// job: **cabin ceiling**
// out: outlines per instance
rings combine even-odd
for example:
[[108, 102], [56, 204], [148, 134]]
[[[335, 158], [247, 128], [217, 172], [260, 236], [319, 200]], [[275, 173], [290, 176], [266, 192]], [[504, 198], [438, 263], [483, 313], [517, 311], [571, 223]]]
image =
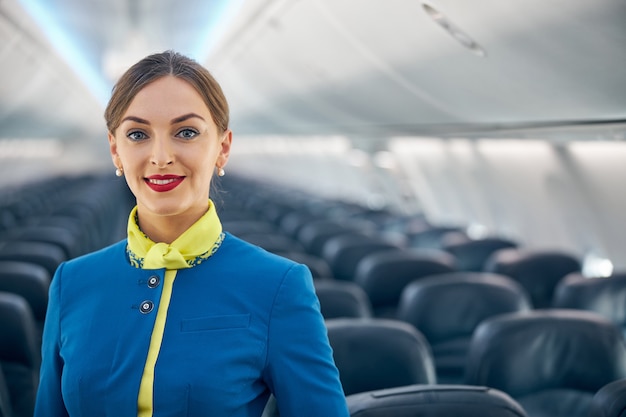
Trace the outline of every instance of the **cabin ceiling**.
[[[210, 69], [223, 86], [231, 106], [232, 126], [236, 134], [339, 134], [374, 138], [401, 135], [458, 134], [492, 129], [626, 121], [626, 3], [622, 0], [529, 0], [510, 2], [498, 0], [435, 0], [426, 3], [446, 16], [435, 15], [441, 24], [436, 23], [421, 0], [254, 0], [240, 1], [110, 0], [98, 2], [79, 0], [0, 0], [0, 137], [54, 137], [69, 141], [91, 141], [105, 151], [102, 112], [115, 75], [145, 54], [172, 48], [195, 57]], [[441, 26], [457, 29], [457, 37], [485, 52], [483, 57], [465, 47]]]

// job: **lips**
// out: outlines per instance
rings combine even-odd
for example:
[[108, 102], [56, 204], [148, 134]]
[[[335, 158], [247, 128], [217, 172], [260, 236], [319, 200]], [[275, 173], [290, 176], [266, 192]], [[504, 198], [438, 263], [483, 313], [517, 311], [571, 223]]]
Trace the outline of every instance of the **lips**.
[[148, 187], [157, 192], [166, 192], [172, 190], [182, 183], [185, 178], [184, 176], [168, 175], [154, 175], [144, 179]]

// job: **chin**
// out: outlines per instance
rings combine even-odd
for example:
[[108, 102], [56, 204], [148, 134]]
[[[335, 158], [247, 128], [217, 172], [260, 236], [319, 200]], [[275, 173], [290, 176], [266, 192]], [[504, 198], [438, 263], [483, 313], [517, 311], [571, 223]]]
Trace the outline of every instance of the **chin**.
[[189, 209], [189, 205], [181, 203], [180, 198], [168, 198], [166, 199], [158, 199], [161, 201], [156, 201], [153, 199], [144, 202], [138, 201], [143, 207], [147, 211], [156, 215], [163, 216], [174, 216], [183, 213]]

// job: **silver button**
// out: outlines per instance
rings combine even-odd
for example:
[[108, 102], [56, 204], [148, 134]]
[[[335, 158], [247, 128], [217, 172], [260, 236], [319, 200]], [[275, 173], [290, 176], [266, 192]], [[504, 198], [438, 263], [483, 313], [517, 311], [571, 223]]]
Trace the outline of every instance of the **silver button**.
[[160, 280], [159, 276], [155, 275], [152, 275], [148, 280], [148, 287], [151, 288], [155, 288], [159, 285], [160, 281]]
[[154, 306], [153, 302], [148, 300], [141, 302], [140, 309], [141, 313], [146, 314], [150, 313], [153, 310]]

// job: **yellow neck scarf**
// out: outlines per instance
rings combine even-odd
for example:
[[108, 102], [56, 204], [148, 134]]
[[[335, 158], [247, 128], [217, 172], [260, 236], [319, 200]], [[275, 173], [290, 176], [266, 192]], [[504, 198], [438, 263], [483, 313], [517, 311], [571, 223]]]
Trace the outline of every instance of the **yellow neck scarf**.
[[165, 268], [171, 270], [189, 268], [199, 264], [211, 256], [219, 248], [224, 237], [221, 224], [213, 203], [209, 199], [209, 209], [201, 218], [174, 241], [170, 244], [154, 242], [141, 231], [137, 223], [137, 206], [130, 213], [128, 224], [128, 241], [127, 252], [131, 264], [135, 267], [145, 269], [156, 269]]

